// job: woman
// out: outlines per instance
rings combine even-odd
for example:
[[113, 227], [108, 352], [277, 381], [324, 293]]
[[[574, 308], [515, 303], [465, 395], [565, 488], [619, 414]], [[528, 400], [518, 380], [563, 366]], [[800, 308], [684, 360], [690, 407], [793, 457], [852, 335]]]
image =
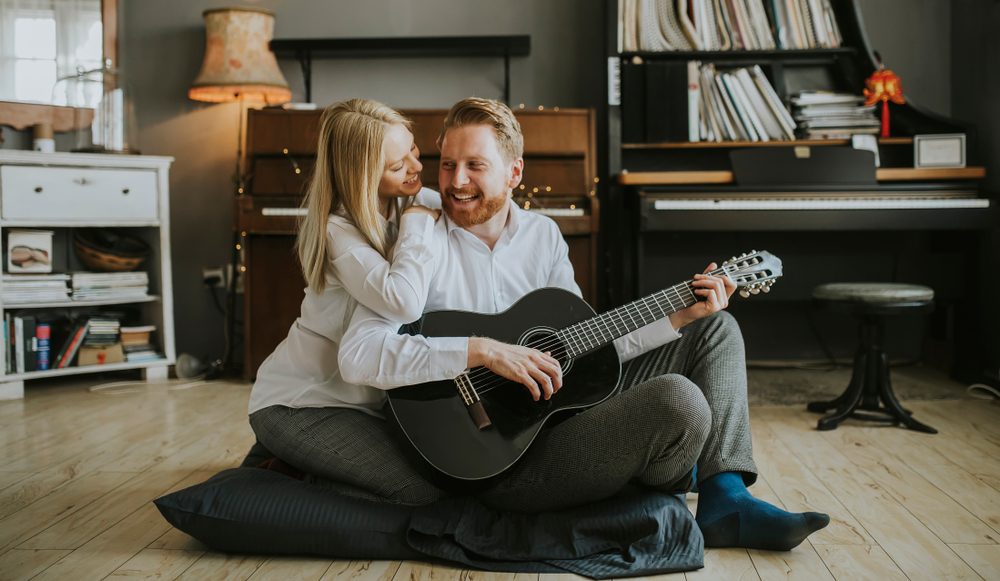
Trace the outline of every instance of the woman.
[[438, 496], [436, 489], [424, 487], [414, 494], [406, 492], [408, 480], [386, 484], [358, 481], [351, 476], [372, 471], [359, 469], [356, 462], [378, 462], [369, 453], [352, 452], [351, 443], [373, 431], [385, 432], [381, 411], [385, 393], [375, 388], [348, 384], [341, 378], [337, 364], [339, 342], [358, 303], [402, 324], [419, 318], [426, 299], [429, 276], [424, 267], [431, 259], [428, 243], [438, 211], [407, 203], [423, 191], [422, 199], [440, 202], [437, 193], [421, 187], [418, 151], [406, 118], [383, 104], [356, 98], [330, 106], [321, 118], [316, 167], [304, 202], [308, 212], [298, 234], [297, 250], [307, 284], [299, 318], [292, 324], [287, 337], [261, 365], [249, 401], [250, 423], [260, 443], [286, 463], [320, 479], [356, 485], [381, 497], [400, 502], [424, 503]]

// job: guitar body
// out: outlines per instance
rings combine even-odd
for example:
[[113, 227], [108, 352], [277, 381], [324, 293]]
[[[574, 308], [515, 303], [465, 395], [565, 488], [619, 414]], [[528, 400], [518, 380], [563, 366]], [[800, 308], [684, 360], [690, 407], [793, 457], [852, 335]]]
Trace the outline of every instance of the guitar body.
[[595, 316], [593, 309], [579, 297], [563, 289], [545, 288], [530, 293], [503, 313], [494, 315], [457, 311], [430, 312], [407, 330], [429, 337], [487, 337], [513, 344], [543, 344], [563, 365], [563, 387], [549, 400], [534, 401], [523, 385], [505, 380], [482, 368], [469, 372], [492, 425], [480, 430], [471, 417], [454, 381], [440, 381], [388, 390], [388, 399], [391, 411], [404, 435], [426, 461], [446, 476], [461, 480], [481, 480], [496, 476], [514, 464], [526, 451], [547, 421], [557, 412], [584, 409], [600, 403], [615, 393], [621, 374], [619, 357], [612, 343], [569, 361], [562, 355], [563, 351], [550, 336], [560, 329]]

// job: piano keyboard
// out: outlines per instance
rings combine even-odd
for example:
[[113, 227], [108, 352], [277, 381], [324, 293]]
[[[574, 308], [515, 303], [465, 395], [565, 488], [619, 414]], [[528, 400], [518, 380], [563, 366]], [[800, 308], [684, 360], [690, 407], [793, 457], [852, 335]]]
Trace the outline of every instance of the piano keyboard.
[[265, 207], [261, 209], [261, 216], [306, 216], [308, 211], [306, 208], [290, 207]]
[[991, 200], [974, 198], [831, 198], [775, 199], [764, 198], [748, 199], [659, 199], [654, 201], [654, 209], [659, 210], [868, 210], [989, 208]]
[[561, 217], [584, 216], [586, 211], [582, 208], [531, 208], [527, 210], [530, 211], [535, 212], [543, 215], [555, 217]]

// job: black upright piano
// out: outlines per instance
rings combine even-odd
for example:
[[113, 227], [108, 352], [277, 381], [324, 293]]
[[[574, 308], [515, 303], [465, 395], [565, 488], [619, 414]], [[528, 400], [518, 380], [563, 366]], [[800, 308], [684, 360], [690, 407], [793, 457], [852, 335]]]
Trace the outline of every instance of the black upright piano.
[[[877, 139], [880, 166], [860, 164], [849, 139], [803, 139], [779, 142], [690, 142], [685, 139], [637, 138], [634, 129], [665, 115], [652, 100], [659, 89], [648, 85], [656, 75], [682, 69], [688, 61], [712, 62], [720, 69], [758, 65], [785, 103], [798, 90], [822, 90], [859, 93], [877, 64], [856, 0], [830, 0], [843, 41], [838, 47], [788, 50], [623, 52], [615, 42], [617, 31], [609, 32], [608, 56], [620, 66], [620, 105], [608, 107], [608, 171], [613, 181], [607, 193], [605, 231], [627, 233], [607, 241], [609, 280], [608, 301], [620, 302], [649, 293], [701, 271], [707, 262], [754, 249], [767, 249], [783, 259], [785, 275], [770, 294], [731, 306], [744, 328], [750, 359], [808, 359], [850, 355], [855, 327], [833, 314], [815, 310], [810, 301], [811, 288], [824, 282], [893, 281], [926, 284], [936, 289], [936, 311], [929, 319], [900, 321], [890, 332], [890, 350], [902, 358], [929, 359], [964, 378], [979, 378], [985, 357], [978, 346], [989, 329], [980, 308], [990, 298], [981, 280], [987, 266], [982, 243], [985, 234], [997, 225], [996, 201], [979, 187], [986, 173], [977, 154], [975, 128], [933, 113], [910, 101], [891, 105], [891, 136]], [[914, 168], [915, 136], [965, 135], [966, 167]], [[608, 21], [617, 22], [617, 1], [608, 4]]]

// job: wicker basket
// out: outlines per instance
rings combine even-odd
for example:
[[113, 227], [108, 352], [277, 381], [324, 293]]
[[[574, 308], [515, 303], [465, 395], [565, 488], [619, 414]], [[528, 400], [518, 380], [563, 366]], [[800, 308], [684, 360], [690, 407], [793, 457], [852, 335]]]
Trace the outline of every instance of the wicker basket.
[[139, 267], [146, 259], [150, 252], [150, 247], [146, 242], [138, 238], [110, 229], [92, 228], [74, 230], [74, 247], [77, 255], [83, 264], [89, 269], [96, 271], [130, 271]]

